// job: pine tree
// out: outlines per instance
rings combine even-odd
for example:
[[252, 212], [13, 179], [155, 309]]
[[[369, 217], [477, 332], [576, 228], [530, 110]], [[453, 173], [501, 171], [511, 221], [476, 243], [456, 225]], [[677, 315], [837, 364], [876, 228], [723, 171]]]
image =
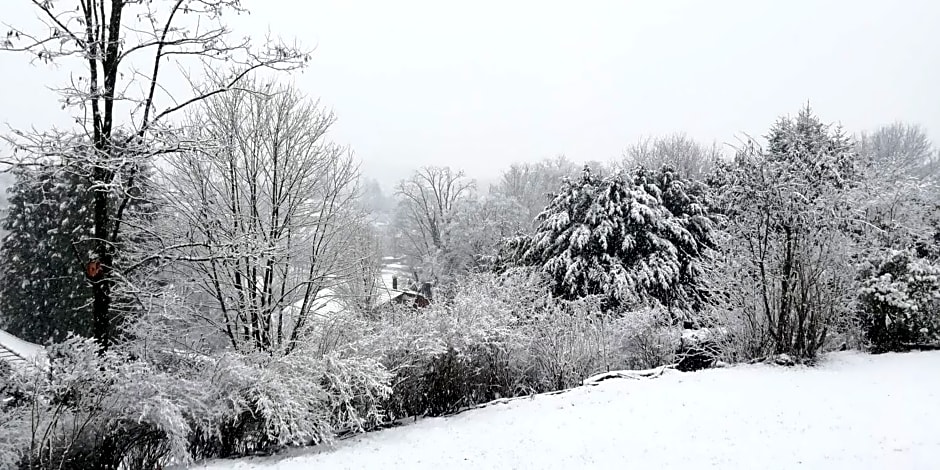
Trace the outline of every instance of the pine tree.
[[538, 217], [536, 233], [529, 239], [517, 239], [509, 243], [510, 251], [514, 250], [517, 264], [536, 266], [549, 277], [555, 295], [570, 299], [596, 295], [602, 297], [605, 310], [616, 310], [651, 303], [662, 304], [680, 318], [699, 308], [702, 295], [699, 286], [702, 260], [714, 246], [711, 234], [713, 225], [701, 186], [679, 178], [668, 168], [653, 172], [640, 167], [628, 178], [620, 173], [601, 179], [586, 166], [578, 180], [565, 180], [560, 191]]
[[0, 259], [5, 267], [3, 281], [0, 285], [0, 311], [3, 328], [26, 340], [40, 343], [64, 340], [70, 332], [89, 337], [92, 332], [92, 322], [87, 307], [92, 293], [85, 278], [82, 264], [75, 258], [79, 246], [72, 243], [90, 236], [93, 223], [87, 212], [92, 196], [88, 182], [59, 165], [42, 165], [34, 167], [19, 167], [14, 170], [16, 180], [10, 191], [8, 212], [2, 227], [8, 232], [0, 249]]
[[[89, 269], [95, 269], [94, 244], [94, 219], [89, 209], [97, 191], [123, 191], [120, 197], [128, 201], [123, 209], [124, 237], [116, 239], [112, 270], [120, 274], [129, 254], [128, 247], [138, 244], [147, 231], [141, 229], [152, 209], [146, 196], [152, 170], [135, 162], [124, 171], [134, 172], [133, 186], [120, 188], [98, 188], [93, 185], [91, 176], [92, 168], [80, 158], [63, 157], [55, 161], [47, 161], [35, 165], [14, 167], [15, 183], [9, 190], [9, 206], [1, 227], [7, 232], [0, 247], [0, 261], [6, 266], [0, 286], [0, 326], [25, 340], [39, 343], [62, 342], [70, 333], [87, 337], [94, 336], [94, 323], [89, 311], [93, 296], [91, 282], [99, 281]], [[119, 290], [111, 294], [120, 307], [127, 307], [126, 293]], [[112, 333], [120, 326], [121, 308], [115, 308], [111, 324]], [[130, 220], [144, 221], [131, 228]], [[113, 229], [114, 220], [108, 222], [108, 228]]]

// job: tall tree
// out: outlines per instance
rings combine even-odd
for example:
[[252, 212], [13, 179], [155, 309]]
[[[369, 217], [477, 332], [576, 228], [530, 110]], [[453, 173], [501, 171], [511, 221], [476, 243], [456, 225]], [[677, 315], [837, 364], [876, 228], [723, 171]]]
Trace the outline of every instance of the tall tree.
[[922, 178], [928, 176], [930, 165], [936, 156], [935, 150], [926, 133], [920, 126], [898, 122], [881, 127], [873, 132], [861, 134], [857, 141], [857, 150], [866, 166], [880, 173], [883, 179], [895, 180], [909, 177]]
[[522, 214], [517, 220], [516, 229], [528, 233], [534, 228], [535, 219], [552, 199], [552, 193], [558, 190], [564, 177], [576, 178], [580, 170], [578, 165], [562, 156], [533, 163], [514, 163], [502, 175], [498, 183], [490, 189], [491, 194], [504, 198], [507, 202], [514, 203], [522, 208]]
[[430, 271], [428, 278], [433, 282], [441, 275], [447, 276], [451, 270], [448, 266], [439, 266], [440, 262], [447, 257], [452, 247], [450, 241], [451, 235], [448, 231], [459, 207], [471, 197], [476, 186], [474, 181], [466, 178], [462, 171], [455, 171], [448, 167], [438, 167], [428, 166], [418, 170], [409, 178], [399, 183], [396, 193], [399, 199], [398, 223], [405, 240], [408, 251]]
[[868, 242], [884, 248], [904, 250], [914, 247], [921, 252], [929, 252], [935, 242], [934, 237], [938, 232], [938, 220], [940, 205], [940, 174], [936, 173], [937, 153], [923, 129], [918, 126], [899, 123], [882, 127], [871, 133], [862, 134], [856, 144], [862, 171], [862, 183], [854, 196], [868, 223], [863, 232]]
[[[85, 241], [95, 232], [93, 214], [89, 209], [96, 192], [84, 158], [67, 155], [60, 158], [29, 166], [16, 167], [13, 172], [17, 179], [11, 190], [10, 206], [3, 223], [6, 234], [0, 250], [0, 259], [6, 267], [0, 285], [0, 318], [7, 329], [20, 336], [34, 342], [63, 341], [70, 332], [89, 337], [94, 333], [92, 318], [87, 312], [91, 289], [83, 274], [84, 261], [94, 256], [93, 244]], [[147, 220], [151, 210], [148, 192], [151, 170], [147, 168], [134, 168], [138, 179], [134, 193], [109, 197], [127, 197], [126, 216], [141, 220]], [[141, 233], [131, 227], [125, 231], [125, 237], [118, 242], [114, 265], [118, 272], [124, 261], [121, 248], [141, 241]]]
[[[348, 278], [361, 272], [357, 238], [362, 219], [356, 205], [358, 168], [349, 150], [327, 140], [327, 133], [335, 118], [295, 89], [246, 79], [239, 83], [240, 89], [206, 99], [189, 127], [197, 147], [169, 156], [161, 202], [165, 212], [154, 228], [154, 246], [144, 252], [161, 261], [156, 281], [164, 285], [163, 296], [150, 300], [154, 322], [148, 326], [154, 329], [169, 328], [168, 336], [188, 340], [222, 339], [202, 347], [228, 346], [242, 352], [261, 351], [273, 354], [288, 354], [303, 343], [324, 306]], [[139, 282], [153, 282], [145, 272]], [[162, 309], [163, 302], [170, 302], [173, 308]]]
[[636, 166], [641, 166], [652, 169], [656, 169], [666, 166], [672, 168], [680, 177], [701, 180], [711, 173], [716, 163], [721, 160], [722, 154], [717, 145], [705, 146], [681, 133], [677, 133], [669, 136], [643, 139], [627, 149], [620, 164], [624, 169], [629, 170]]
[[[80, 155], [89, 171], [94, 192], [88, 208], [93, 221], [93, 230], [80, 241], [93, 244], [93, 257], [82, 267], [91, 291], [90, 303], [94, 338], [106, 349], [112, 338], [112, 293], [116, 280], [113, 263], [122, 234], [124, 214], [138, 181], [135, 169], [155, 155], [172, 151], [178, 142], [166, 132], [174, 114], [196, 102], [230, 90], [241, 77], [256, 69], [293, 69], [306, 62], [307, 54], [293, 46], [270, 42], [257, 49], [247, 40], [233, 38], [220, 20], [225, 13], [244, 11], [239, 0], [177, 0], [157, 3], [128, 0], [30, 0], [40, 22], [33, 24], [13, 25], [0, 45], [1, 50], [23, 53], [46, 63], [63, 64], [76, 71], [68, 84], [59, 89], [64, 105], [77, 110], [75, 119], [91, 148], [83, 152], [76, 140], [60, 132], [17, 132], [11, 141], [22, 158], [57, 158], [63, 155]], [[165, 68], [169, 60], [187, 58], [200, 60], [209, 68], [227, 69], [224, 80], [196, 90], [191, 96], [172, 96], [168, 91]]]
[[0, 285], [0, 307], [3, 328], [28, 341], [39, 343], [64, 340], [69, 333], [91, 336], [92, 324], [86, 312], [89, 288], [82, 275], [82, 266], [75, 261], [73, 241], [86, 236], [93, 229], [87, 209], [91, 195], [89, 183], [55, 165], [15, 168], [16, 182], [11, 188], [10, 206], [2, 227], [8, 232], [0, 249], [0, 259], [5, 267], [3, 281]]
[[733, 293], [737, 308], [747, 315], [750, 323], [765, 331], [771, 341], [772, 352], [793, 354], [799, 357], [813, 357], [841, 318], [846, 318], [852, 295], [851, 241], [844, 231], [855, 219], [851, 209], [849, 191], [858, 181], [857, 158], [851, 141], [841, 130], [822, 123], [807, 106], [794, 118], [785, 117], [778, 120], [767, 136], [766, 149], [753, 142], [739, 152], [723, 191], [723, 197], [735, 242], [729, 249], [738, 256], [737, 269], [731, 275], [741, 283]]

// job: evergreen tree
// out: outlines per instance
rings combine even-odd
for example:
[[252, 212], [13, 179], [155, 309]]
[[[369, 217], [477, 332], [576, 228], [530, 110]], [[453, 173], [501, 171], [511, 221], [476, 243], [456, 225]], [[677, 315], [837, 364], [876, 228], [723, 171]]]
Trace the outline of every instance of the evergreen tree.
[[517, 264], [536, 266], [549, 277], [555, 295], [568, 299], [597, 295], [603, 299], [603, 307], [610, 311], [648, 303], [664, 304], [675, 316], [685, 316], [699, 307], [702, 299], [700, 284], [702, 260], [715, 245], [712, 239], [713, 221], [701, 186], [677, 177], [671, 169], [663, 168], [655, 172], [639, 167], [628, 178], [620, 173], [601, 179], [586, 166], [578, 180], [565, 179], [561, 190], [537, 219], [537, 228], [532, 238], [522, 238], [511, 241], [508, 248]]
[[9, 208], [2, 228], [8, 232], [0, 249], [0, 259], [5, 267], [3, 280], [0, 284], [0, 312], [3, 328], [26, 340], [39, 343], [64, 340], [70, 332], [85, 336], [92, 335], [92, 323], [87, 306], [92, 292], [85, 278], [83, 265], [76, 258], [80, 246], [72, 244], [91, 235], [92, 222], [87, 212], [92, 196], [88, 181], [58, 165], [40, 165], [14, 169], [16, 181], [9, 191]]
[[937, 344], [940, 340], [940, 264], [925, 258], [920, 258], [911, 250], [889, 250], [872, 257], [863, 264], [859, 272], [861, 284], [859, 291], [859, 323], [874, 352], [896, 351], [923, 344]]
[[[123, 212], [125, 237], [115, 239], [115, 256], [111, 268], [119, 274], [128, 257], [128, 246], [137, 244], [146, 232], [146, 223], [130, 225], [132, 220], [146, 220], [151, 205], [143, 196], [149, 186], [151, 169], [138, 167], [140, 161], [124, 170], [134, 174], [132, 188], [96, 188], [91, 177], [92, 168], [80, 158], [63, 157], [58, 160], [14, 167], [15, 183], [9, 190], [9, 206], [2, 224], [3, 230], [7, 232], [0, 247], [0, 260], [6, 267], [0, 287], [0, 326], [25, 340], [40, 343], [63, 341], [70, 333], [90, 337], [94, 334], [93, 319], [89, 312], [92, 296], [91, 283], [100, 281], [100, 269], [94, 255], [94, 219], [89, 209], [97, 191], [119, 191], [131, 193], [120, 195], [129, 202], [122, 208], [114, 208]], [[119, 290], [111, 294], [122, 308], [128, 305], [126, 293]], [[120, 324], [121, 309], [115, 308], [110, 328], [115, 332]], [[115, 221], [107, 223], [112, 231]]]

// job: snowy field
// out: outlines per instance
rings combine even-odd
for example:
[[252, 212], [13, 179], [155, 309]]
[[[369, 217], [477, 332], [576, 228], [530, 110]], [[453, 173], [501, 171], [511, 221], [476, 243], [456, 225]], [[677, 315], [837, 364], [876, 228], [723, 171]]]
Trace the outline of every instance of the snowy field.
[[859, 353], [832, 354], [817, 368], [785, 368], [761, 365], [745, 366], [686, 374], [672, 372], [655, 379], [616, 379], [560, 394], [527, 398], [443, 418], [422, 420], [414, 424], [344, 440], [331, 449], [307, 449], [269, 458], [220, 461], [196, 467], [204, 470], [399, 469], [688, 469], [940, 469], [940, 352], [871, 356]]

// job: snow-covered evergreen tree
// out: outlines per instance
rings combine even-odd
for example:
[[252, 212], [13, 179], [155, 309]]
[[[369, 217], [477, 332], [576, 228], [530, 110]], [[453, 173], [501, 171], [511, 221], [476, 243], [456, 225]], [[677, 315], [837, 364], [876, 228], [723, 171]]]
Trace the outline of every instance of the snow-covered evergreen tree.
[[629, 176], [619, 173], [601, 179], [586, 166], [577, 180], [564, 180], [561, 190], [537, 218], [537, 228], [533, 237], [509, 242], [517, 263], [536, 266], [549, 277], [554, 294], [569, 299], [598, 295], [604, 299], [603, 308], [610, 310], [633, 307], [650, 302], [663, 304], [680, 318], [699, 307], [701, 262], [713, 246], [711, 234], [713, 223], [702, 189], [698, 185], [679, 178], [668, 167], [654, 172], [639, 167]]
[[860, 271], [861, 285], [859, 289], [860, 311], [860, 322], [873, 351], [901, 350], [914, 344], [928, 344], [940, 341], [940, 265], [927, 259], [916, 257], [912, 250], [890, 250], [886, 253], [875, 257], [865, 262]]
[[35, 342], [63, 341], [70, 332], [89, 337], [92, 332], [92, 322], [87, 308], [91, 292], [84, 275], [82, 263], [77, 260], [78, 241], [89, 236], [92, 229], [92, 221], [87, 212], [92, 196], [89, 190], [89, 182], [57, 165], [44, 165], [36, 167], [21, 167], [14, 170], [17, 182], [10, 188], [9, 209], [2, 226], [8, 233], [0, 249], [0, 258], [5, 267], [0, 290], [0, 312], [3, 328], [24, 339]]
[[[145, 225], [149, 204], [144, 196], [150, 180], [150, 169], [139, 167], [141, 162], [136, 161], [124, 170], [134, 173], [133, 183], [119, 189], [95, 186], [91, 175], [96, 168], [77, 156], [64, 156], [56, 159], [14, 168], [15, 183], [9, 190], [9, 205], [2, 227], [7, 233], [0, 248], [0, 259], [6, 266], [0, 286], [0, 326], [32, 343], [62, 342], [70, 333], [91, 338], [94, 332], [93, 316], [89, 314], [92, 301], [91, 283], [103, 280], [95, 272], [97, 260], [94, 255], [94, 219], [90, 209], [96, 191], [119, 192], [114, 199], [126, 201], [113, 210], [120, 213], [124, 223], [121, 229], [124, 236], [115, 238], [111, 269], [120, 276], [120, 266], [126, 259], [126, 247], [137, 243], [147, 230], [135, 225]], [[121, 309], [114, 309], [110, 327], [115, 331], [120, 324]], [[107, 220], [104, 226], [110, 231], [116, 230], [116, 220]], [[123, 301], [121, 289], [112, 293], [112, 299]], [[138, 224], [131, 224], [130, 219], [136, 219]]]

